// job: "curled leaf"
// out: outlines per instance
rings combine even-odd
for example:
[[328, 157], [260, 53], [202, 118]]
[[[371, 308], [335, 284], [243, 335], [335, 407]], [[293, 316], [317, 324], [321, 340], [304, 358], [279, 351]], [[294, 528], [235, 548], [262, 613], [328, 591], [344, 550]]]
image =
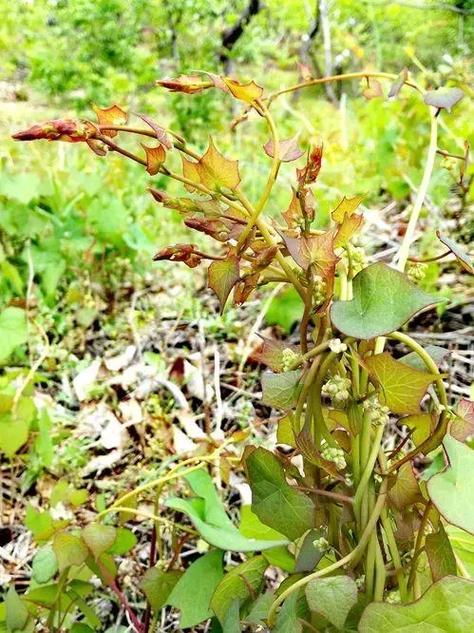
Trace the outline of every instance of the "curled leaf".
[[[296, 160], [301, 157], [304, 153], [298, 146], [297, 140], [297, 136], [285, 140], [281, 140], [278, 145], [279, 149], [279, 160], [283, 162], [290, 162]], [[270, 139], [263, 147], [267, 155], [273, 158], [275, 153], [273, 139]]]
[[292, 191], [292, 197], [289, 205], [287, 209], [282, 213], [282, 217], [283, 217], [289, 229], [292, 229], [298, 226], [302, 218], [302, 211], [299, 196], [294, 188]]
[[253, 81], [246, 84], [243, 84], [235, 80], [228, 77], [221, 78], [232, 95], [236, 98], [247, 103], [252, 104], [262, 96], [264, 89]]
[[156, 175], [159, 171], [166, 158], [166, 153], [164, 148], [161, 144], [155, 147], [149, 147], [143, 144], [141, 145], [145, 151], [146, 155], [147, 165], [146, 170], [151, 176]]
[[439, 109], [447, 109], [449, 112], [464, 96], [464, 92], [459, 88], [440, 88], [438, 89], [429, 91], [425, 93], [423, 98], [425, 103]]
[[363, 96], [368, 100], [383, 96], [383, 92], [382, 87], [379, 81], [374, 78], [370, 77], [367, 80], [368, 85], [363, 91]]
[[192, 217], [186, 218], [184, 224], [190, 228], [202, 232], [219, 241], [224, 242], [228, 241], [233, 222], [229, 221], [230, 220], [215, 218], [204, 218], [193, 216]]
[[453, 240], [443, 235], [438, 231], [436, 233], [440, 241], [454, 254], [456, 258], [459, 262], [464, 270], [471, 274], [474, 274], [474, 265], [469, 255]]
[[299, 187], [300, 188], [304, 186], [315, 182], [319, 174], [322, 163], [323, 148], [322, 144], [317, 146], [312, 147], [308, 155], [307, 162], [304, 168], [296, 170]]
[[24, 141], [31, 141], [43, 139], [51, 141], [58, 140], [68, 142], [79, 142], [88, 141], [97, 131], [95, 127], [92, 123], [79, 121], [70, 119], [55, 119], [40, 124], [36, 124], [25, 130], [16, 133], [11, 137], [15, 140]]
[[156, 261], [168, 260], [173, 261], [179, 261], [185, 263], [188, 267], [193, 268], [199, 265], [202, 260], [202, 255], [196, 251], [196, 246], [192, 244], [176, 244], [176, 245], [163, 248], [154, 255], [153, 260]]
[[398, 77], [391, 86], [388, 94], [388, 98], [393, 98], [397, 97], [401, 90], [408, 77], [408, 69], [404, 68], [400, 73]]
[[93, 109], [96, 114], [98, 121], [98, 125], [106, 127], [101, 131], [107, 136], [112, 138], [118, 134], [118, 130], [106, 129], [107, 125], [115, 126], [124, 125], [128, 119], [127, 113], [118, 105], [113, 105], [107, 108], [100, 108], [93, 104]]
[[160, 126], [156, 123], [150, 118], [146, 116], [141, 114], [136, 114], [140, 118], [155, 132], [157, 140], [167, 149], [173, 149], [173, 143], [168, 133]]
[[214, 86], [213, 82], [202, 80], [200, 76], [196, 75], [182, 75], [177, 78], [166, 78], [156, 81], [156, 84], [167, 89], [171, 92], [179, 92], [189, 94], [195, 94]]

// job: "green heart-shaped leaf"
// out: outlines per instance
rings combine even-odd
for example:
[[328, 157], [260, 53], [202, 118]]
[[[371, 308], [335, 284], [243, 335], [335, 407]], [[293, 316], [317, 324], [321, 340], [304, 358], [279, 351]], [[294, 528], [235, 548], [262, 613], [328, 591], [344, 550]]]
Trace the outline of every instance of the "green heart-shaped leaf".
[[390, 333], [398, 329], [418, 312], [441, 301], [438, 297], [424, 292], [414, 284], [403, 274], [383, 263], [376, 263], [364, 269], [353, 280], [353, 299], [349, 301], [337, 301], [333, 303], [330, 314], [333, 325], [340, 331], [347, 335], [360, 339], [369, 339]]

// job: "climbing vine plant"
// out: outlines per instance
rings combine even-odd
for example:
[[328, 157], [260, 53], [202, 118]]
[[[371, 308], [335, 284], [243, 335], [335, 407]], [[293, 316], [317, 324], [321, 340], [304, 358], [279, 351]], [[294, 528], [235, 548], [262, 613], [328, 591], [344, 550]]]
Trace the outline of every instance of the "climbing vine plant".
[[[88, 598], [92, 587], [81, 575], [86, 568], [114, 592], [136, 633], [157, 630], [161, 610], [167, 605], [180, 609], [180, 628], [191, 628], [211, 619], [213, 631], [356, 631], [378, 633], [419, 625], [425, 632], [474, 630], [474, 585], [453, 550], [445, 528], [450, 524], [474, 534], [474, 453], [466, 443], [474, 428], [474, 403], [464, 399], [452, 407], [438, 366], [446, 351], [436, 347], [425, 349], [402, 330], [405, 324], [421, 311], [433, 309], [442, 299], [419, 288], [425, 264], [410, 251], [438, 152], [437, 128], [441, 110], [453, 108], [464, 94], [457, 87], [424, 92], [404, 71], [398, 76], [385, 73], [355, 73], [316, 80], [307, 75], [302, 82], [268, 96], [259, 85], [204, 73], [158, 81], [164, 89], [189, 95], [215, 89], [229, 94], [244, 105], [234, 125], [241, 124], [253, 113], [267, 122], [270, 137], [263, 149], [269, 160], [269, 175], [256, 201], [245, 194], [239, 161], [223, 156], [212, 137], [204, 154], [197, 154], [181, 135], [140, 114], [133, 126], [121, 107], [96, 108], [97, 121], [53, 120], [13, 135], [20, 142], [42, 139], [86, 144], [101, 158], [112, 152], [142, 165], [151, 176], [166, 176], [181, 183], [188, 194], [179, 198], [150, 187], [155, 202], [180, 213], [186, 225], [215, 239], [219, 247], [208, 253], [189, 242], [160, 249], [154, 259], [181, 262], [190, 267], [208, 264], [208, 283], [224, 309], [228, 303], [244, 304], [256, 288], [276, 281], [293, 287], [305, 305], [299, 328], [299, 345], [290, 346], [275, 340], [265, 340], [257, 358], [267, 368], [262, 375], [263, 403], [280, 411], [276, 434], [283, 451], [246, 446], [241, 460], [252, 492], [252, 506], [243, 506], [240, 529], [228, 517], [211, 476], [223, 461], [236, 462], [228, 447], [242, 440], [242, 432], [213, 444], [210, 452], [183, 460], [156, 479], [122, 495], [79, 532], [52, 521], [44, 526], [39, 516], [29, 517], [35, 539], [41, 546], [32, 566], [36, 584], [21, 596], [11, 587], [5, 600], [8, 631], [32, 630], [39, 617], [53, 631], [91, 631], [101, 627]], [[271, 108], [278, 97], [322, 82], [364, 79], [366, 98], [383, 95], [381, 82], [390, 81], [389, 97], [396, 98], [401, 90], [416, 90], [425, 103], [431, 127], [424, 172], [395, 261], [368, 264], [362, 250], [353, 242], [364, 228], [363, 196], [344, 197], [330, 215], [330, 227], [314, 230], [318, 178], [323, 162], [323, 146], [300, 149], [297, 138], [281, 138]], [[137, 581], [147, 603], [143, 609], [132, 607], [118, 584], [114, 555], [126, 553], [136, 545], [134, 535], [122, 523], [138, 515], [153, 522], [149, 570]], [[297, 162], [289, 207], [275, 220], [266, 213], [282, 162]], [[184, 570], [177, 567], [181, 535], [199, 535], [210, 548]], [[450, 237], [439, 234], [441, 257], [454, 256], [467, 274], [474, 272], [470, 259]], [[383, 440], [390, 419], [407, 429], [406, 437], [389, 453]], [[160, 538], [170, 528], [176, 553], [171, 561], [162, 560]], [[188, 497], [166, 497], [166, 487], [180, 478], [190, 488]], [[437, 456], [425, 473], [414, 472], [413, 460], [424, 455]], [[126, 135], [146, 140], [136, 154], [121, 142]], [[136, 501], [153, 493], [155, 513], [143, 512]], [[165, 507], [189, 518], [189, 523], [174, 523], [162, 515]], [[182, 169], [174, 172], [167, 161], [169, 153], [181, 154]], [[461, 182], [469, 158], [459, 155]], [[405, 353], [394, 358], [392, 341]], [[280, 571], [269, 576], [270, 566]]]

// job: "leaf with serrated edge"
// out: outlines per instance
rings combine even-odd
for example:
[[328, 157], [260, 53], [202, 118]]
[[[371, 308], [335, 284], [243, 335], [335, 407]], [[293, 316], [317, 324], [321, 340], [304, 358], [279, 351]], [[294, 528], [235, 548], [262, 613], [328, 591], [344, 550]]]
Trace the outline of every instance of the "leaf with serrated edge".
[[443, 440], [443, 444], [449, 463], [445, 470], [435, 475], [428, 480], [427, 486], [429, 495], [433, 503], [447, 522], [474, 534], [474, 488], [472, 483], [474, 479], [474, 450], [447, 434]]
[[399, 605], [384, 603], [372, 603], [365, 609], [359, 624], [359, 633], [396, 633], [402, 631], [409, 633], [460, 633], [474, 630], [474, 582], [464, 579], [448, 576], [431, 586], [421, 598], [412, 604], [404, 605]]
[[[110, 125], [114, 126], [123, 125], [127, 122], [128, 116], [124, 110], [117, 105], [113, 105], [107, 108], [100, 108], [93, 104], [93, 108], [96, 114], [98, 120], [98, 124], [102, 126]], [[104, 135], [112, 138], [118, 134], [118, 130], [103, 129], [102, 131]]]
[[252, 104], [262, 96], [264, 89], [253, 81], [246, 84], [243, 84], [235, 80], [224, 76], [223, 81], [228, 88], [231, 94], [236, 98], [247, 103]]
[[414, 369], [403, 363], [394, 359], [387, 351], [368, 358], [364, 361], [370, 373], [380, 385], [382, 390], [381, 399], [389, 408], [392, 412], [400, 414], [415, 414], [419, 412], [421, 400], [425, 394], [429, 385], [435, 380], [436, 376]]
[[202, 184], [212, 190], [224, 188], [233, 189], [237, 188], [240, 182], [240, 176], [238, 166], [238, 161], [225, 158], [216, 148], [211, 136], [209, 143], [208, 149], [196, 164], [194, 164], [196, 171]]
[[351, 578], [347, 576], [336, 576], [328, 578], [319, 578], [309, 582], [305, 590], [306, 596], [310, 610], [321, 615], [325, 618], [339, 630], [343, 629], [345, 621], [349, 612], [357, 601], [358, 590], [355, 581]]
[[239, 280], [239, 263], [237, 257], [230, 256], [224, 260], [219, 260], [215, 261], [209, 266], [208, 273], [208, 282], [209, 286], [216, 294], [220, 302], [222, 312], [228, 297], [232, 289]]
[[337, 301], [333, 303], [330, 313], [332, 324], [340, 331], [349, 336], [361, 339], [369, 339], [390, 333], [398, 329], [411, 318], [425, 308], [433, 306], [443, 300], [435, 296], [425, 293], [414, 284], [403, 274], [383, 263], [375, 263], [364, 269], [353, 280], [353, 299], [349, 301]]
[[264, 524], [269, 526], [293, 540], [299, 538], [305, 531], [313, 526], [314, 516], [314, 504], [306, 494], [290, 486], [286, 481], [283, 468], [277, 457], [265, 449], [257, 448], [245, 459], [252, 493], [252, 510]]
[[471, 274], [474, 274], [474, 265], [469, 255], [453, 240], [437, 231], [437, 236], [442, 243], [454, 254], [456, 258], [459, 262], [464, 270]]
[[166, 158], [166, 153], [164, 148], [161, 144], [155, 147], [149, 147], [143, 144], [142, 145], [146, 154], [147, 167], [146, 168], [147, 172], [151, 175], [156, 175], [159, 171], [161, 166], [164, 162]]
[[340, 225], [337, 231], [334, 241], [334, 247], [337, 248], [344, 245], [357, 233], [361, 226], [363, 222], [363, 216], [358, 214], [354, 214], [350, 215], [346, 215], [344, 219]]
[[356, 210], [364, 199], [365, 195], [358, 195], [351, 197], [344, 197], [340, 202], [336, 208], [332, 211], [331, 216], [333, 220], [339, 224], [343, 222], [346, 217], [350, 217]]

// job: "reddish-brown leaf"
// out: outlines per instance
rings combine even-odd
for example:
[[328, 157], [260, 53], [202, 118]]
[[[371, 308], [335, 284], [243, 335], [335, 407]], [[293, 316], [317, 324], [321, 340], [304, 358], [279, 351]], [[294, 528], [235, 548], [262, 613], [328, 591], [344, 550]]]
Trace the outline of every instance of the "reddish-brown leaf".
[[166, 153], [164, 148], [161, 144], [155, 147], [149, 147], [143, 144], [142, 145], [146, 154], [147, 165], [146, 170], [151, 176], [156, 175], [159, 171], [166, 158]]
[[[105, 126], [109, 125], [114, 126], [125, 125], [128, 119], [127, 113], [118, 105], [113, 105], [107, 108], [100, 108], [93, 104], [93, 108], [96, 114], [99, 126]], [[111, 138], [116, 136], [118, 132], [117, 130], [112, 130], [102, 129], [103, 134]]]
[[68, 119], [58, 119], [49, 121], [40, 124], [36, 124], [25, 130], [18, 132], [11, 137], [15, 140], [24, 141], [31, 141], [44, 139], [49, 141], [58, 140], [68, 142], [82, 142], [88, 140], [98, 131], [92, 123], [79, 121]]
[[219, 241], [226, 242], [229, 238], [231, 229], [233, 225], [232, 221], [225, 219], [200, 217], [196, 216], [192, 216], [185, 219], [184, 224], [192, 229], [202, 232]]
[[230, 254], [226, 259], [214, 261], [209, 267], [208, 272], [208, 283], [210, 288], [214, 290], [220, 301], [221, 311], [224, 309], [229, 294], [240, 278], [238, 258], [234, 255]]
[[363, 96], [368, 100], [383, 96], [383, 92], [382, 87], [379, 81], [374, 78], [368, 78], [368, 83], [367, 87], [363, 91]]
[[193, 268], [200, 264], [202, 260], [202, 257], [199, 252], [196, 252], [196, 246], [192, 244], [177, 244], [173, 246], [169, 246], [162, 249], [154, 255], [153, 260], [156, 261], [168, 260], [173, 261], [179, 261], [185, 263], [188, 267]]
[[224, 188], [235, 189], [240, 182], [240, 178], [238, 166], [238, 161], [227, 159], [217, 150], [211, 137], [210, 136], [208, 149], [195, 165], [196, 172], [202, 184], [208, 188], [214, 190]]
[[173, 143], [171, 138], [167, 132], [150, 118], [146, 116], [141, 114], [136, 114], [140, 118], [155, 132], [157, 140], [167, 149], [173, 149]]
[[237, 305], [243, 305], [250, 295], [257, 286], [260, 276], [260, 272], [255, 273], [247, 274], [236, 284], [234, 292], [234, 303]]
[[213, 82], [203, 80], [199, 75], [182, 75], [177, 78], [166, 78], [156, 81], [156, 84], [167, 89], [171, 92], [178, 92], [190, 94], [198, 93], [214, 86]]
[[299, 187], [314, 183], [318, 176], [322, 165], [323, 145], [312, 147], [308, 155], [307, 162], [304, 168], [296, 170]]
[[456, 411], [456, 416], [451, 424], [450, 433], [456, 439], [460, 441], [464, 441], [469, 437], [474, 435], [474, 401], [463, 398], [459, 402]]
[[289, 205], [287, 209], [282, 213], [282, 217], [283, 217], [289, 229], [293, 229], [297, 227], [300, 223], [302, 219], [302, 212], [299, 198], [295, 189], [292, 189], [292, 197]]
[[388, 94], [388, 98], [393, 98], [397, 97], [401, 89], [406, 81], [408, 77], [408, 69], [404, 68], [400, 73], [398, 77], [395, 81], [391, 86]]

